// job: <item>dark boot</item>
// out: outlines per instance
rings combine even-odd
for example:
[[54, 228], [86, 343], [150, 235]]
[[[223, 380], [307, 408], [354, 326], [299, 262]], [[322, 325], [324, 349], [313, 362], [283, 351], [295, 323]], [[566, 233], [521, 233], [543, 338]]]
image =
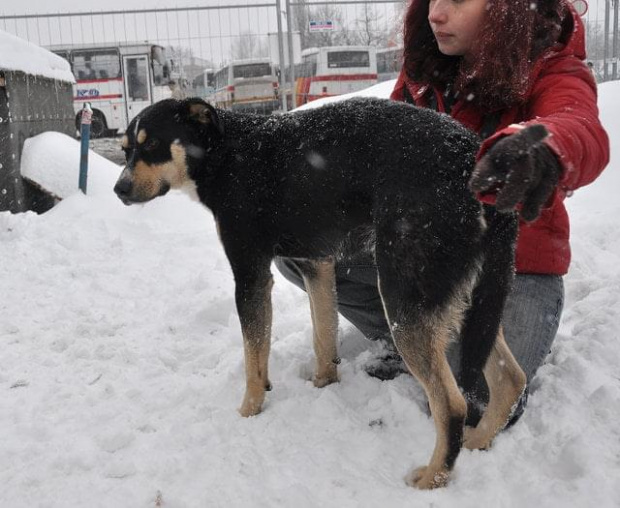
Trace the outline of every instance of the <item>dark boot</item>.
[[383, 350], [376, 355], [365, 365], [364, 369], [369, 376], [374, 377], [383, 381], [391, 380], [404, 373], [409, 372], [402, 358], [396, 349], [390, 337], [389, 339], [378, 339], [384, 346]]

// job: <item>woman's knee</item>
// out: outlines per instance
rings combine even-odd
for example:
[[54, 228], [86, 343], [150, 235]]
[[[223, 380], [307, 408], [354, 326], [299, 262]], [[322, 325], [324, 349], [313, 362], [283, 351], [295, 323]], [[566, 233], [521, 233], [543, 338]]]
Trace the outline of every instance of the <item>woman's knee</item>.
[[537, 370], [543, 363], [550, 350], [558, 329], [564, 301], [564, 295], [563, 282], [561, 276], [545, 275], [527, 275], [523, 274], [517, 276], [513, 289], [507, 300], [502, 322], [506, 340], [514, 356], [526, 373], [529, 381], [533, 378]]

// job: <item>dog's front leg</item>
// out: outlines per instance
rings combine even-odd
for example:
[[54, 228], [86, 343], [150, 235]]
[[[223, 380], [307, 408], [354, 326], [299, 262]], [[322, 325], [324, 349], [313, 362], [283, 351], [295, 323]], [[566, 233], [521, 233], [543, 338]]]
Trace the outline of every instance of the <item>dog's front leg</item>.
[[337, 355], [337, 342], [338, 320], [335, 274], [335, 263], [332, 258], [320, 260], [305, 260], [298, 263], [310, 301], [313, 330], [313, 342], [316, 359], [316, 367], [313, 381], [315, 386], [320, 388], [338, 381], [337, 366], [339, 359]]
[[245, 417], [252, 416], [260, 413], [265, 396], [265, 391], [271, 389], [268, 374], [268, 360], [270, 348], [272, 314], [271, 295], [273, 281], [268, 265], [260, 270], [256, 265], [247, 271], [235, 270], [236, 290], [236, 302], [242, 329], [244, 344], [246, 379], [246, 390], [243, 402], [239, 410], [240, 414]]

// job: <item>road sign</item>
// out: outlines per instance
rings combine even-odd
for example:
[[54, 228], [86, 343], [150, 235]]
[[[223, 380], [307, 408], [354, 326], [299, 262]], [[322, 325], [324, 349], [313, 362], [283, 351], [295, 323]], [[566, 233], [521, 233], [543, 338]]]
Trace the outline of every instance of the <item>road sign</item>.
[[332, 20], [309, 20], [309, 28], [310, 32], [325, 31], [330, 31], [334, 29], [334, 24]]

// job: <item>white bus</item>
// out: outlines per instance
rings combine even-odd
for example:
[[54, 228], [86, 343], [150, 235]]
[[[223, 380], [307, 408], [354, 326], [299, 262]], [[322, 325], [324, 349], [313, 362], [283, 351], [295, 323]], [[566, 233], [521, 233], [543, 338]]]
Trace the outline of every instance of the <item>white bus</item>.
[[157, 101], [171, 96], [175, 81], [172, 76], [172, 62], [166, 58], [163, 46], [145, 43], [115, 45], [84, 45], [50, 46], [50, 50], [69, 61], [76, 80], [74, 87], [74, 109], [76, 113], [76, 129], [80, 129], [81, 110], [85, 102], [90, 102], [93, 112], [91, 131], [91, 137], [101, 137], [110, 132], [124, 131], [129, 123], [141, 110]]
[[403, 62], [403, 52], [404, 48], [401, 46], [393, 46], [395, 47], [377, 49], [376, 53], [378, 81], [381, 82], [397, 78], [400, 72]]
[[259, 59], [235, 60], [222, 66], [215, 74], [215, 92], [214, 101], [216, 106], [225, 109], [265, 114], [269, 114], [280, 106], [278, 100], [279, 95], [278, 80], [276, 73], [276, 67], [268, 57]]
[[209, 102], [213, 102], [215, 93], [215, 70], [210, 68], [206, 68], [197, 76], [192, 81], [192, 95], [200, 97]]
[[377, 68], [376, 49], [372, 46], [334, 46], [305, 49], [301, 55], [302, 63], [295, 66], [295, 82], [294, 99], [291, 103], [290, 91], [287, 98], [291, 107], [296, 107], [319, 98], [344, 94], [364, 89], [377, 83]]

